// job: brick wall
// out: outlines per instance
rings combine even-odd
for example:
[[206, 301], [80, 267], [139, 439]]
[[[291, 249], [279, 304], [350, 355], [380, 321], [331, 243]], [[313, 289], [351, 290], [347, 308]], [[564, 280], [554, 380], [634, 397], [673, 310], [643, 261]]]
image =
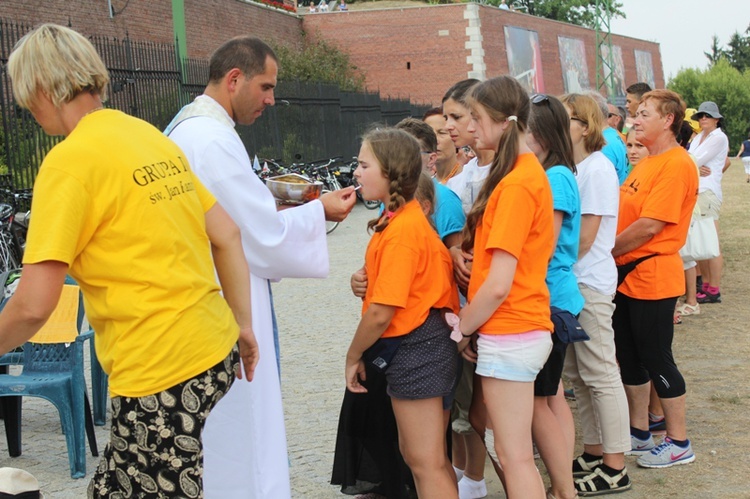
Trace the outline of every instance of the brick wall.
[[[486, 78], [508, 73], [508, 65], [503, 26], [513, 26], [536, 31], [539, 37], [546, 93], [560, 94], [564, 91], [557, 35], [584, 39], [590, 85], [596, 84], [595, 32], [588, 29], [485, 6], [478, 6], [481, 25], [481, 51], [470, 39], [470, 23], [466, 4], [439, 5], [341, 12], [298, 16], [241, 0], [185, 0], [188, 57], [205, 58], [226, 39], [241, 34], [252, 34], [265, 39], [300, 46], [304, 41], [302, 29], [312, 38], [323, 37], [351, 55], [351, 61], [365, 73], [367, 88], [392, 96], [408, 97], [417, 102], [438, 104], [445, 91], [454, 83], [467, 77], [476, 67], [469, 62], [473, 50], [474, 57], [483, 50]], [[165, 43], [173, 43], [172, 8], [169, 0], [111, 0], [118, 14], [110, 19], [106, 0], [0, 0], [0, 18], [31, 23], [52, 22], [68, 25], [87, 35], [92, 34]], [[663, 87], [664, 80], [658, 44], [613, 34], [612, 43], [622, 48], [626, 84], [637, 82], [634, 49], [651, 52], [656, 87]]]
[[[466, 62], [471, 53], [467, 31], [466, 4], [358, 11], [339, 13], [305, 15], [303, 25], [306, 32], [323, 37], [350, 54], [353, 63], [366, 72], [368, 88], [379, 89], [382, 95], [409, 94], [413, 99], [438, 104], [444, 92], [454, 83], [469, 76], [472, 67]], [[527, 15], [479, 5], [482, 45], [487, 78], [509, 73], [503, 26], [513, 26], [538, 32], [546, 93], [561, 95], [564, 91], [558, 41], [558, 35], [584, 40], [589, 80], [591, 87], [596, 86], [596, 34], [593, 30]], [[664, 87], [664, 80], [658, 44], [613, 34], [611, 43], [622, 48], [626, 85], [637, 82], [634, 49], [651, 52], [656, 87]]]
[[[110, 19], [107, 0], [0, 0], [0, 18], [34, 24], [51, 22], [68, 26], [86, 35], [100, 35], [121, 38], [128, 36], [132, 39], [172, 44], [174, 40], [172, 17], [172, 1], [165, 0], [111, 0], [117, 14]], [[260, 5], [237, 0], [185, 0], [185, 9], [188, 56], [195, 58], [207, 58], [216, 47], [233, 36], [244, 34], [252, 34], [267, 40], [274, 40], [284, 43], [298, 45], [302, 43], [301, 20], [298, 16]]]

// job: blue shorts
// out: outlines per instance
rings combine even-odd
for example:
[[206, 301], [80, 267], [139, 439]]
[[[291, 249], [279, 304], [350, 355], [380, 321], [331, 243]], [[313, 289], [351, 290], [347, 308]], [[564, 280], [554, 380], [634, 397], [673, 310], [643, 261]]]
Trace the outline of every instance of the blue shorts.
[[491, 335], [479, 334], [477, 342], [478, 358], [476, 373], [481, 376], [505, 380], [523, 382], [533, 382], [545, 363], [552, 348], [551, 332], [537, 330], [524, 333], [516, 334]]

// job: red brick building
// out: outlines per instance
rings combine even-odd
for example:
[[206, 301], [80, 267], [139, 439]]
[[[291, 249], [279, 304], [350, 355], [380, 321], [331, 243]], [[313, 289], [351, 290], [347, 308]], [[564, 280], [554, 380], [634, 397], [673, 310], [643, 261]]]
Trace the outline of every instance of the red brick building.
[[[579, 80], [580, 86], [596, 87], [596, 32], [590, 29], [479, 4], [451, 4], [304, 15], [303, 27], [309, 35], [326, 39], [351, 55], [351, 61], [365, 73], [368, 88], [380, 90], [381, 94], [408, 96], [417, 101], [439, 103], [444, 92], [455, 82], [470, 77], [482, 79], [509, 73], [518, 77], [520, 73], [510, 70], [508, 45], [524, 45], [524, 37], [530, 41], [530, 47], [517, 47], [515, 58], [530, 64], [538, 85], [532, 90], [560, 94], [579, 88], [566, 88], [563, 67], [568, 81]], [[624, 86], [651, 78], [654, 87], [664, 87], [664, 81], [659, 44], [612, 34], [611, 41], [616, 58], [615, 64], [620, 90], [616, 94], [624, 97]], [[636, 56], [642, 62], [637, 73]]]
[[[252, 34], [268, 40], [299, 46], [304, 42], [303, 29], [311, 37], [323, 37], [350, 54], [352, 62], [364, 72], [369, 90], [379, 90], [382, 96], [408, 96], [414, 101], [438, 104], [448, 86], [467, 77], [485, 78], [511, 73], [529, 85], [530, 90], [558, 94], [596, 85], [596, 35], [593, 30], [473, 3], [337, 12], [301, 16], [246, 0], [0, 0], [0, 18], [33, 24], [52, 22], [71, 26], [82, 33], [173, 44], [183, 18], [187, 57], [205, 58], [226, 39], [241, 34]], [[664, 87], [664, 80], [658, 44], [616, 35], [612, 35], [615, 56], [621, 54], [616, 65], [621, 96], [623, 86], [650, 78], [656, 87]]]

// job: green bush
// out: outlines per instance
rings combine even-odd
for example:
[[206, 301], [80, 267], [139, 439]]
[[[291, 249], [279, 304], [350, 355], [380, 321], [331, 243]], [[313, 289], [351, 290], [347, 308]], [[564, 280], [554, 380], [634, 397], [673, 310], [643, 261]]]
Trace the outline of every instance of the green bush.
[[736, 154], [743, 140], [747, 138], [748, 130], [750, 126], [750, 69], [745, 69], [742, 73], [735, 69], [726, 59], [722, 58], [707, 70], [692, 69], [683, 69], [668, 83], [668, 88], [680, 94], [686, 102], [688, 107], [697, 108], [703, 101], [711, 101], [716, 102], [724, 119], [724, 128], [729, 138], [731, 154]]

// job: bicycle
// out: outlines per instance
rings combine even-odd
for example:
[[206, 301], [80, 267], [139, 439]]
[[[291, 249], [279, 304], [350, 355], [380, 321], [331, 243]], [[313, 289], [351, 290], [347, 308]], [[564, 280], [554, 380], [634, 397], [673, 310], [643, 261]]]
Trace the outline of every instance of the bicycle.
[[5, 272], [21, 267], [26, 241], [30, 212], [17, 212], [21, 200], [28, 202], [31, 198], [31, 190], [14, 191], [6, 188], [0, 188], [0, 196], [9, 202], [0, 202], [0, 272]]

